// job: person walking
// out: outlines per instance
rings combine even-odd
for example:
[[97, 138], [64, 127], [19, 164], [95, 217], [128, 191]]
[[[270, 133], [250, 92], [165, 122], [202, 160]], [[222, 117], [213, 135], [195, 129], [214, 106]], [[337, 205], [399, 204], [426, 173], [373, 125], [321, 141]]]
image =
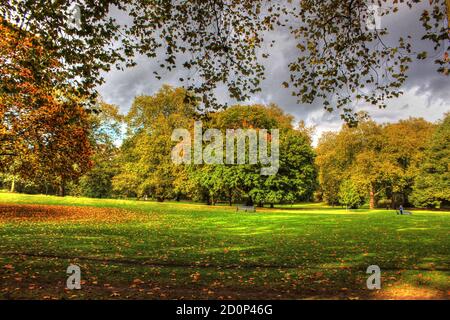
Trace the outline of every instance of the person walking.
[[404, 210], [402, 205], [401, 204], [399, 208], [399, 212], [402, 216], [403, 214], [403, 210]]

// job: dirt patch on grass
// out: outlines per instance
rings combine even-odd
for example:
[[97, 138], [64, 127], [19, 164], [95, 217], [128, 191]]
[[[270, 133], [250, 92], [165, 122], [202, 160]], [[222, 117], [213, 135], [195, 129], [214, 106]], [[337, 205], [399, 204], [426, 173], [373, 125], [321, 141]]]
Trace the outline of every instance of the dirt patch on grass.
[[89, 222], [93, 221], [97, 222], [114, 223], [142, 219], [142, 215], [136, 212], [113, 208], [80, 207], [45, 205], [27, 205], [5, 204], [0, 204], [0, 223], [11, 222], [57, 222], [66, 221]]
[[391, 300], [446, 300], [450, 299], [450, 292], [446, 293], [433, 288], [423, 286], [423, 287], [414, 286], [409, 284], [397, 284], [390, 287], [379, 292], [374, 294], [374, 299]]

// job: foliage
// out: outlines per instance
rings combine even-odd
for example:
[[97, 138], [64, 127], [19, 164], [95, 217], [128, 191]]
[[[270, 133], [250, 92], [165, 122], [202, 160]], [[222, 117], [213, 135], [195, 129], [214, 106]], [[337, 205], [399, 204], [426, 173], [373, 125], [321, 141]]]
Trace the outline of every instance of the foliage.
[[[65, 182], [75, 179], [88, 170], [91, 164], [89, 158], [91, 154], [91, 148], [88, 138], [89, 132], [88, 115], [84, 109], [73, 96], [69, 88], [65, 91], [55, 89], [54, 83], [60, 81], [59, 74], [53, 70], [58, 68], [59, 62], [53, 58], [52, 54], [39, 45], [36, 37], [16, 29], [7, 24], [0, 18], [0, 142], [0, 167], [3, 172], [7, 171], [15, 175], [59, 185], [63, 195]], [[30, 65], [30, 61], [38, 62], [38, 66]]]
[[[119, 172], [113, 179], [113, 186], [118, 194], [152, 198], [161, 201], [168, 199], [180, 198], [199, 200], [212, 204], [226, 200], [230, 205], [234, 202], [241, 201], [259, 204], [289, 202], [309, 199], [314, 189], [316, 173], [314, 165], [314, 154], [310, 145], [311, 141], [306, 129], [296, 130], [292, 128], [292, 116], [284, 114], [281, 109], [274, 105], [234, 106], [228, 109], [202, 116], [204, 129], [215, 128], [220, 129], [225, 137], [225, 129], [242, 128], [266, 129], [281, 128], [280, 170], [275, 176], [261, 176], [262, 163], [237, 165], [221, 164], [193, 164], [177, 165], [172, 162], [171, 155], [174, 144], [171, 140], [172, 131], [177, 128], [185, 128], [192, 132], [195, 118], [200, 116], [195, 111], [195, 105], [186, 104], [186, 91], [165, 86], [155, 95], [137, 97], [127, 117], [129, 128], [128, 137], [122, 146], [119, 158], [120, 167]], [[237, 155], [235, 152], [235, 164]]]
[[340, 186], [339, 193], [338, 195], [340, 204], [344, 205], [347, 208], [355, 209], [359, 207], [363, 202], [364, 198], [361, 197], [354, 183], [350, 180], [345, 180]]
[[[225, 200], [229, 203], [243, 201], [249, 204], [257, 204], [261, 206], [265, 204], [290, 203], [301, 200], [310, 200], [315, 186], [316, 173], [314, 165], [314, 153], [310, 145], [311, 141], [306, 131], [296, 130], [292, 127], [292, 116], [286, 114], [276, 105], [263, 106], [259, 105], [243, 106], [237, 105], [212, 115], [210, 127], [221, 129], [224, 137], [226, 129], [268, 129], [280, 129], [280, 166], [276, 175], [262, 176], [260, 171], [262, 166], [260, 162], [253, 164], [198, 165], [192, 169], [192, 176], [203, 190], [202, 194], [208, 194], [207, 202], [213, 203], [220, 199]], [[237, 153], [234, 154], [236, 163]]]
[[377, 198], [389, 198], [393, 206], [403, 203], [407, 203], [415, 179], [419, 174], [418, 168], [426, 156], [424, 150], [434, 129], [434, 125], [422, 119], [411, 118], [407, 120], [402, 120], [396, 123], [380, 125], [369, 119], [363, 120], [360, 114], [359, 125], [356, 129], [345, 126], [337, 133], [325, 133], [322, 137], [317, 148], [317, 158], [316, 163], [319, 169], [319, 181], [323, 199], [330, 204], [337, 204], [340, 186], [344, 180], [352, 180], [358, 190], [370, 198], [370, 207], [375, 208]]
[[90, 114], [90, 122], [91, 132], [90, 137], [94, 152], [91, 158], [93, 165], [89, 171], [81, 177], [79, 183], [74, 187], [78, 190], [77, 194], [83, 196], [99, 198], [108, 198], [113, 196], [112, 178], [118, 173], [117, 159], [119, 150], [116, 144], [120, 141], [122, 134], [123, 117], [119, 112], [116, 106], [100, 102], [97, 108], [100, 112]]
[[[412, 191], [415, 179], [421, 175], [420, 171], [420, 167], [427, 157], [426, 150], [429, 144], [436, 126], [420, 118], [410, 118], [406, 120], [401, 120], [397, 123], [386, 124], [383, 129], [383, 137], [385, 145], [382, 151], [382, 156], [389, 161], [390, 165], [384, 169], [384, 175], [388, 183], [384, 188], [386, 196], [400, 194], [402, 197], [401, 201], [407, 202]], [[393, 202], [397, 202], [395, 198]]]
[[311, 147], [309, 139], [302, 131], [288, 129], [281, 132], [280, 143], [280, 167], [276, 175], [269, 176], [261, 183], [261, 187], [255, 189], [249, 192], [254, 198], [254, 203], [267, 203], [272, 205], [282, 203], [294, 203], [300, 201], [307, 201], [311, 200], [316, 184], [316, 169], [314, 163], [315, 155]]
[[418, 175], [416, 177], [412, 198], [412, 202], [417, 206], [438, 207], [450, 205], [450, 150], [450, 114], [447, 113], [428, 143]]
[[[292, 84], [292, 90], [302, 104], [321, 100], [327, 110], [344, 107], [342, 117], [352, 124], [357, 120], [350, 107], [356, 99], [383, 107], [387, 99], [399, 96], [407, 75], [409, 63], [413, 60], [425, 59], [428, 53], [440, 53], [436, 60], [441, 73], [448, 75], [448, 53], [441, 55], [439, 50], [447, 51], [448, 31], [445, 21], [446, 1], [431, 1], [424, 7], [416, 0], [394, 1], [392, 5], [386, 0], [309, 0], [296, 3], [291, 1], [235, 0], [231, 1], [201, 0], [177, 2], [149, 0], [109, 0], [100, 2], [79, 1], [80, 15], [79, 25], [74, 24], [68, 12], [72, 1], [64, 0], [51, 2], [7, 0], [0, 5], [0, 15], [6, 22], [39, 37], [39, 44], [58, 61], [65, 61], [57, 67], [64, 79], [61, 83], [74, 82], [80, 94], [95, 93], [95, 87], [102, 82], [101, 72], [114, 67], [134, 66], [137, 55], [144, 55], [157, 61], [160, 68], [170, 72], [181, 66], [186, 70], [187, 77], [181, 78], [188, 90], [199, 94], [207, 107], [218, 107], [221, 103], [216, 100], [213, 91], [221, 84], [225, 84], [231, 97], [241, 101], [260, 90], [260, 85], [265, 76], [262, 58], [267, 58], [273, 45], [270, 35], [273, 30], [284, 32], [297, 40], [298, 56], [289, 64], [290, 76], [284, 85]], [[412, 17], [419, 10], [423, 13], [415, 20], [424, 27], [422, 40], [433, 45], [426, 51], [415, 53], [411, 36], [405, 35], [396, 43], [387, 42], [389, 30], [370, 28], [367, 22], [370, 18], [372, 5], [379, 5], [383, 8], [382, 17], [410, 8]], [[128, 24], [122, 23], [117, 17], [128, 17]], [[160, 78], [159, 71], [154, 71], [156, 77]], [[192, 73], [199, 75], [194, 80]]]
[[175, 196], [174, 182], [180, 170], [176, 167], [171, 158], [171, 152], [174, 144], [171, 140], [172, 131], [177, 128], [188, 128], [192, 126], [195, 113], [195, 104], [186, 102], [187, 90], [165, 86], [153, 96], [141, 96], [136, 98], [126, 118], [128, 126], [128, 136], [121, 149], [121, 154], [119, 158], [119, 174], [114, 177], [113, 182], [114, 189], [120, 194], [128, 195], [135, 194], [140, 197], [148, 196], [161, 201]]
[[[244, 0], [240, 1], [182, 1], [184, 2], [129, 0], [124, 1], [110, 0], [99, 2], [79, 1], [80, 21], [73, 21], [69, 11], [72, 1], [66, 0], [49, 3], [42, 1], [23, 1], [8, 0], [0, 5], [0, 15], [8, 21], [33, 34], [39, 34], [41, 45], [52, 52], [56, 59], [66, 61], [59, 69], [64, 74], [66, 79], [73, 81], [83, 94], [90, 93], [95, 94], [95, 86], [103, 82], [101, 72], [110, 70], [114, 65], [119, 68], [135, 65], [135, 55], [144, 55], [151, 59], [157, 59], [161, 69], [171, 71], [180, 66], [187, 70], [195, 69], [201, 84], [195, 83], [189, 75], [185, 80], [190, 89], [201, 95], [206, 105], [217, 104], [211, 92], [219, 82], [225, 83], [232, 97], [242, 100], [248, 97], [248, 92], [257, 92], [264, 69], [263, 65], [256, 59], [262, 44], [262, 32], [271, 28], [277, 15], [274, 11], [262, 13], [265, 1]], [[118, 16], [127, 16], [130, 22], [125, 24], [118, 20]], [[161, 78], [156, 70], [155, 77]]]
[[[351, 106], [360, 101], [382, 108], [386, 107], [386, 101], [402, 94], [400, 89], [406, 80], [410, 62], [414, 59], [426, 59], [427, 52], [415, 53], [410, 35], [402, 35], [396, 44], [386, 40], [390, 30], [384, 26], [379, 29], [375, 26], [375, 21], [368, 23], [372, 17], [373, 5], [380, 8], [378, 14], [383, 18], [389, 15], [395, 15], [398, 10], [416, 9], [421, 4], [416, 0], [394, 1], [392, 6], [388, 0], [356, 0], [309, 0], [301, 1], [298, 7], [294, 7], [294, 16], [304, 23], [299, 26], [291, 26], [290, 30], [298, 41], [299, 56], [290, 65], [291, 76], [290, 81], [294, 87], [293, 92], [301, 103], [311, 103], [317, 100], [323, 103], [325, 109], [331, 112], [337, 108], [343, 108], [342, 117], [352, 126], [359, 121]], [[434, 46], [434, 50], [442, 49], [448, 50], [447, 44], [449, 37], [445, 23], [446, 1], [430, 1], [429, 7], [424, 7], [420, 20], [423, 26], [425, 35], [422, 39], [430, 41]], [[443, 55], [435, 61], [439, 66], [439, 71], [448, 76], [448, 55]]]

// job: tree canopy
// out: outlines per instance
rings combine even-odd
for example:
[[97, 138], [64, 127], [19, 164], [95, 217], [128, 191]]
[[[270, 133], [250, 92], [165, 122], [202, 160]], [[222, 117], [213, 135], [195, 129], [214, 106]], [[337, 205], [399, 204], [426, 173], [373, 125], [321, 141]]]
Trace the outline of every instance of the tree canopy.
[[411, 201], [417, 206], [426, 207], [440, 207], [444, 205], [448, 206], [450, 203], [450, 152], [449, 148], [450, 144], [450, 115], [448, 112], [442, 121], [438, 126], [435, 132], [427, 144], [424, 156], [422, 160], [414, 187]]
[[174, 189], [173, 184], [179, 169], [172, 163], [171, 152], [173, 145], [171, 139], [172, 131], [180, 127], [187, 128], [192, 127], [195, 113], [195, 104], [188, 103], [186, 99], [187, 91], [181, 88], [174, 88], [165, 85], [160, 91], [153, 96], [137, 96], [126, 118], [128, 129], [128, 135], [121, 149], [119, 174], [114, 177], [113, 183], [115, 190], [124, 194], [133, 194], [140, 197], [149, 196], [161, 201], [174, 197]]
[[64, 89], [58, 89], [54, 84], [61, 80], [56, 70], [60, 64], [53, 56], [40, 45], [36, 37], [8, 25], [0, 17], [0, 171], [7, 171], [13, 174], [50, 181], [59, 181], [62, 194], [65, 182], [77, 178], [89, 169], [90, 165], [91, 146], [89, 142], [89, 124], [88, 115], [83, 105], [74, 97], [70, 85]]
[[[156, 1], [140, 0], [75, 1], [78, 14], [76, 22], [70, 12], [72, 0], [44, 1], [31, 1], [10, 0], [1, 2], [0, 13], [3, 22], [38, 37], [39, 44], [59, 62], [58, 71], [64, 79], [60, 84], [73, 83], [80, 95], [95, 94], [95, 87], [103, 81], [101, 73], [115, 67], [121, 68], [134, 65], [137, 56], [143, 55], [158, 62], [160, 69], [170, 72], [181, 67], [191, 74], [178, 80], [186, 83], [186, 89], [199, 95], [205, 105], [218, 108], [223, 104], [214, 96], [214, 91], [220, 83], [226, 86], [231, 97], [241, 101], [261, 90], [261, 80], [265, 78], [264, 59], [270, 55], [273, 42], [269, 36], [271, 31], [283, 31], [297, 41], [298, 54], [288, 66], [290, 74], [283, 85], [291, 87], [292, 94], [302, 103], [320, 102], [329, 112], [341, 107], [343, 119], [353, 124], [357, 120], [351, 108], [358, 100], [384, 108], [388, 99], [400, 96], [411, 61], [434, 56], [440, 73], [448, 76], [448, 26], [446, 0], [431, 0], [424, 5], [418, 0], [389, 1], [385, 0], [310, 0], [303, 1], [235, 0]], [[416, 24], [424, 26], [422, 40], [430, 43], [429, 50], [418, 52], [413, 45], [413, 40], [408, 34], [395, 41], [387, 41], [390, 31], [387, 27], [373, 27], [372, 19], [377, 6], [382, 17], [396, 14], [400, 11], [419, 8], [422, 12]], [[156, 78], [161, 78], [160, 70], [154, 70]]]
[[[420, 175], [419, 169], [426, 156], [425, 151], [436, 126], [420, 118], [411, 118], [394, 123], [380, 125], [370, 119], [363, 120], [360, 116], [358, 128], [352, 128], [345, 126], [338, 132], [325, 133], [320, 140], [317, 149], [317, 164], [319, 171], [319, 180], [323, 199], [332, 205], [341, 203], [339, 194], [342, 189], [351, 190], [350, 186], [356, 186], [361, 198], [367, 198], [372, 209], [378, 202], [394, 206], [400, 203], [407, 203], [416, 179]], [[342, 188], [342, 184], [347, 181], [347, 185]]]
[[[306, 130], [294, 129], [292, 125], [292, 116], [286, 114], [278, 107], [274, 105], [267, 106], [259, 105], [243, 106], [237, 105], [230, 108], [203, 116], [197, 112], [195, 104], [187, 103], [185, 97], [188, 93], [185, 89], [165, 86], [153, 96], [138, 96], [126, 118], [129, 126], [128, 136], [121, 149], [119, 173], [113, 178], [113, 185], [118, 194], [152, 198], [161, 201], [167, 199], [180, 198], [200, 200], [213, 204], [219, 201], [265, 204], [283, 203], [309, 199], [314, 191], [316, 173], [314, 163], [314, 153], [310, 144], [311, 140]], [[223, 160], [221, 164], [199, 163], [176, 164], [172, 161], [171, 152], [175, 145], [171, 138], [174, 129], [184, 128], [193, 133], [194, 121], [199, 118], [203, 119], [202, 135], [210, 128], [215, 128], [225, 135], [227, 129], [280, 129], [280, 166], [277, 174], [270, 176], [261, 175], [262, 162], [237, 164], [238, 152], [233, 152], [234, 164], [229, 164]], [[209, 142], [202, 136], [200, 143], [205, 155]], [[227, 145], [220, 145], [224, 149], [221, 155], [225, 159]]]

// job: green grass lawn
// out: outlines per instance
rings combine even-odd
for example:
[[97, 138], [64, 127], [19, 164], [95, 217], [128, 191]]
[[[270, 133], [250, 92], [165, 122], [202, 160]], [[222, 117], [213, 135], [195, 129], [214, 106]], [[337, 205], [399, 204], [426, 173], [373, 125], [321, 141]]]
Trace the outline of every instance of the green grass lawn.
[[[281, 298], [294, 299], [309, 298], [366, 299], [433, 298], [448, 299], [450, 267], [450, 212], [413, 211], [413, 216], [397, 216], [394, 211], [361, 209], [349, 211], [317, 204], [302, 204], [271, 209], [260, 209], [255, 213], [235, 212], [235, 208], [187, 203], [162, 203], [120, 200], [109, 200], [0, 193], [0, 298], [7, 299], [31, 298], [48, 299], [133, 298], [162, 299], [175, 298], [198, 299]], [[66, 269], [70, 263], [79, 265], [82, 273], [82, 290], [65, 290]], [[382, 289], [373, 291], [366, 288], [366, 270], [369, 265], [378, 265], [382, 272]]]

